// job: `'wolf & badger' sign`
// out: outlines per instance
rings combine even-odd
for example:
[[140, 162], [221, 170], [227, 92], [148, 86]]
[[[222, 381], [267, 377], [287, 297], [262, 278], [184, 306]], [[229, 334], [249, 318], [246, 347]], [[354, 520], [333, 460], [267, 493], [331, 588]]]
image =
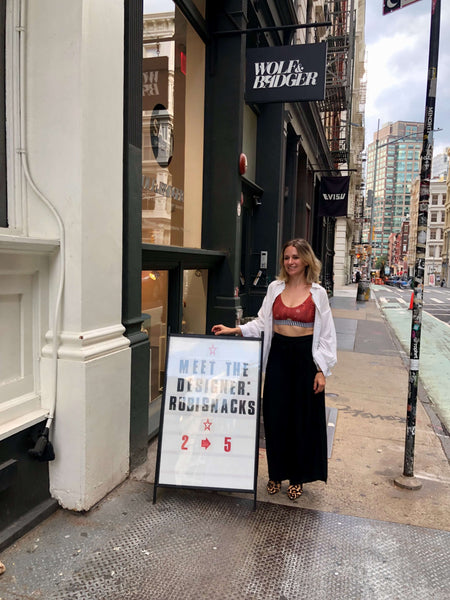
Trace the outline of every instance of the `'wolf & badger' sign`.
[[247, 49], [246, 78], [246, 91], [245, 98], [247, 102], [260, 103], [305, 101], [323, 100], [325, 96], [325, 76], [327, 43], [255, 48]]

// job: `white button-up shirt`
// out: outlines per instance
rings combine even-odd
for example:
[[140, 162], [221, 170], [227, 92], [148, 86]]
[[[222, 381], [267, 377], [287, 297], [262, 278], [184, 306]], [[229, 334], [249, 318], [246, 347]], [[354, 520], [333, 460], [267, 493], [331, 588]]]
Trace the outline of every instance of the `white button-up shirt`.
[[[317, 283], [313, 283], [311, 289], [312, 298], [316, 308], [314, 321], [312, 353], [315, 364], [328, 377], [331, 373], [331, 368], [337, 363], [337, 351], [336, 332], [326, 290]], [[261, 307], [256, 318], [249, 322], [239, 326], [244, 337], [259, 337], [264, 333], [263, 350], [263, 372], [265, 372], [267, 361], [273, 335], [273, 304], [276, 298], [285, 288], [285, 282], [281, 280], [275, 280], [269, 286]]]

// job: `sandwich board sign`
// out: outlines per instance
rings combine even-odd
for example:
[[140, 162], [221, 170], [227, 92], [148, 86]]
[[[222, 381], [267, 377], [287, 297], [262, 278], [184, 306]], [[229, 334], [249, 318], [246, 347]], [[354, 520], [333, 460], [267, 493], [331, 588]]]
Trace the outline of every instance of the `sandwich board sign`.
[[177, 487], [254, 493], [254, 507], [256, 500], [259, 435], [262, 350], [262, 338], [169, 334], [168, 339], [165, 383], [162, 401], [153, 502], [155, 502], [157, 487]]

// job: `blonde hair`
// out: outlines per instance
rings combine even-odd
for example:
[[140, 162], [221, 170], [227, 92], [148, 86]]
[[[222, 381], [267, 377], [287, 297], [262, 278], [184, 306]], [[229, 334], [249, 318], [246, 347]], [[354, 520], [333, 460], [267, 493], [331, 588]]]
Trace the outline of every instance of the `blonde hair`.
[[305, 271], [305, 275], [307, 283], [318, 283], [322, 265], [320, 261], [316, 256], [310, 244], [304, 239], [298, 238], [286, 242], [283, 246], [280, 258], [280, 267], [281, 267], [278, 279], [288, 282], [289, 277], [284, 266], [284, 255], [287, 248], [291, 246], [295, 248], [299, 256], [306, 264]]

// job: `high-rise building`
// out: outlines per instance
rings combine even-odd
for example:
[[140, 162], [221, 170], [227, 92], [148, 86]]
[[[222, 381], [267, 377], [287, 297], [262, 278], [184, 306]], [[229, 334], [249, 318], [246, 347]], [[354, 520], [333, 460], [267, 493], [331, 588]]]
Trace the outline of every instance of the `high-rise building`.
[[[442, 179], [432, 179], [430, 183], [430, 195], [428, 211], [425, 262], [425, 272], [424, 285], [438, 285], [446, 275], [448, 260], [446, 251], [446, 212], [447, 182]], [[415, 269], [418, 220], [418, 213], [420, 182], [418, 178], [414, 183], [411, 196], [411, 226], [408, 251], [408, 265], [410, 274], [413, 275]]]
[[439, 153], [433, 156], [432, 167], [432, 179], [446, 179], [448, 173], [449, 165], [449, 159], [448, 155], [446, 150], [446, 152]]
[[372, 229], [373, 265], [377, 258], [388, 255], [390, 233], [400, 233], [403, 220], [410, 212], [411, 188], [412, 183], [420, 174], [420, 155], [423, 143], [423, 123], [407, 121], [398, 121], [394, 123], [389, 122], [382, 127], [374, 135], [374, 141], [368, 146], [367, 157], [367, 173], [366, 184], [367, 190], [373, 190], [373, 206], [365, 208], [365, 228], [362, 239], [370, 242], [370, 233]]

